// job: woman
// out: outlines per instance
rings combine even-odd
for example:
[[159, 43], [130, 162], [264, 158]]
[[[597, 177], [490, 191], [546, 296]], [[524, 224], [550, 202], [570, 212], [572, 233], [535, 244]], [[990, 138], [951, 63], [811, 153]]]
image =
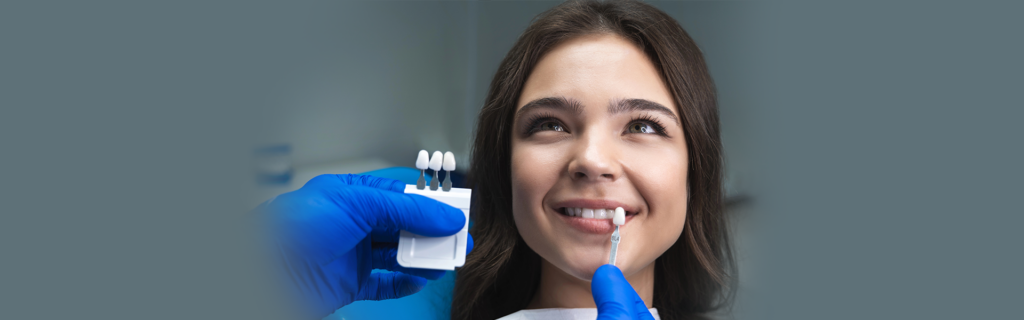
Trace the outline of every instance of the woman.
[[590, 218], [588, 211], [623, 207], [628, 213], [616, 264], [649, 308], [663, 319], [694, 319], [727, 303], [732, 275], [731, 253], [722, 210], [722, 159], [715, 91], [699, 48], [670, 16], [647, 4], [634, 1], [575, 1], [562, 4], [540, 15], [521, 36], [498, 68], [480, 116], [470, 173], [478, 200], [472, 233], [477, 246], [458, 273], [452, 307], [452, 319], [532, 318], [572, 312], [553, 308], [594, 308], [589, 281], [595, 270], [609, 260], [611, 220]]
[[[634, 1], [598, 2], [566, 2], [539, 16], [518, 40], [499, 68], [480, 116], [471, 169], [475, 217], [465, 266], [458, 271], [452, 304], [452, 319], [486, 319], [597, 318], [596, 304], [604, 317], [696, 319], [728, 302], [732, 262], [722, 209], [722, 158], [714, 88], [699, 50], [673, 18], [648, 5]], [[447, 236], [459, 231], [466, 221], [461, 211], [425, 197], [404, 194], [402, 181], [355, 175], [322, 175], [311, 180], [300, 189], [280, 196], [264, 205], [277, 236], [276, 243], [292, 291], [309, 317], [322, 317], [354, 301], [392, 299], [418, 292], [431, 279], [442, 277], [443, 271], [402, 268], [395, 261], [397, 231], [406, 230], [425, 236]], [[627, 213], [615, 266], [607, 266], [613, 226], [607, 211], [622, 207]], [[385, 269], [397, 272], [370, 272], [374, 269]]]

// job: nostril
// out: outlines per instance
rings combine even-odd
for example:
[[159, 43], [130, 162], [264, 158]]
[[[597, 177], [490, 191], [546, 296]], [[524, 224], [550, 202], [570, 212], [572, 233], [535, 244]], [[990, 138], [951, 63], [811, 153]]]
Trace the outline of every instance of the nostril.
[[604, 178], [611, 179], [614, 177], [612, 174], [602, 174], [601, 176]]

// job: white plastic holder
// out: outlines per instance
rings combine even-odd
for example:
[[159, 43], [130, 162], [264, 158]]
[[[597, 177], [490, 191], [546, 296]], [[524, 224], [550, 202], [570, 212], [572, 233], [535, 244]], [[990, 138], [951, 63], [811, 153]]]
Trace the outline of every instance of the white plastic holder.
[[453, 270], [464, 265], [468, 238], [469, 214], [472, 190], [463, 188], [453, 188], [449, 191], [423, 189], [419, 190], [416, 185], [406, 185], [405, 193], [422, 195], [452, 206], [461, 210], [466, 218], [466, 222], [462, 229], [454, 235], [443, 237], [428, 237], [419, 235], [403, 230], [400, 233], [397, 258], [399, 265], [409, 268], [448, 270]]

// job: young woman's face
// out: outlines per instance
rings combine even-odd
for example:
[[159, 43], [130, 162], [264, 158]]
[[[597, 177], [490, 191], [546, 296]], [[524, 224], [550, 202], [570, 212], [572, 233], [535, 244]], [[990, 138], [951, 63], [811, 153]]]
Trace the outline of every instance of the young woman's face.
[[[640, 49], [616, 35], [599, 34], [579, 37], [562, 43], [542, 57], [528, 78], [517, 105], [512, 142], [512, 161], [511, 165], [514, 220], [524, 241], [545, 260], [563, 272], [588, 281], [598, 267], [609, 262], [610, 234], [615, 230], [611, 218], [616, 206], [627, 210], [626, 224], [620, 228], [621, 239], [616, 264], [628, 276], [648, 267], [679, 238], [686, 216], [688, 155], [677, 106], [654, 65]], [[599, 217], [602, 209], [609, 211], [607, 218]]]

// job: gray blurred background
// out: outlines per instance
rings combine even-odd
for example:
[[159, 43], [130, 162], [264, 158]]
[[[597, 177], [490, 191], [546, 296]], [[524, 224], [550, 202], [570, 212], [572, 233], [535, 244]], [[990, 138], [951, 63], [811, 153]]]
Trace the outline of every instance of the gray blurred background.
[[[497, 65], [532, 17], [558, 2], [311, 1], [45, 2], [0, 2], [0, 201], [0, 302], [0, 318], [272, 318], [276, 299], [244, 240], [245, 211], [274, 195], [296, 188], [315, 174], [361, 172], [392, 166], [411, 166], [418, 149], [453, 151], [466, 169], [475, 118]], [[651, 2], [677, 19], [702, 48], [719, 90], [729, 195], [750, 200], [732, 207], [741, 273], [737, 302], [726, 319], [910, 319], [1018, 318], [1024, 283], [1021, 231], [1022, 129], [1022, 4], [1007, 2], [713, 2]], [[349, 319], [373, 318], [374, 303], [362, 303], [334, 316]], [[258, 184], [257, 174], [289, 171], [288, 180]], [[286, 152], [267, 160], [253, 150], [283, 145]]]

